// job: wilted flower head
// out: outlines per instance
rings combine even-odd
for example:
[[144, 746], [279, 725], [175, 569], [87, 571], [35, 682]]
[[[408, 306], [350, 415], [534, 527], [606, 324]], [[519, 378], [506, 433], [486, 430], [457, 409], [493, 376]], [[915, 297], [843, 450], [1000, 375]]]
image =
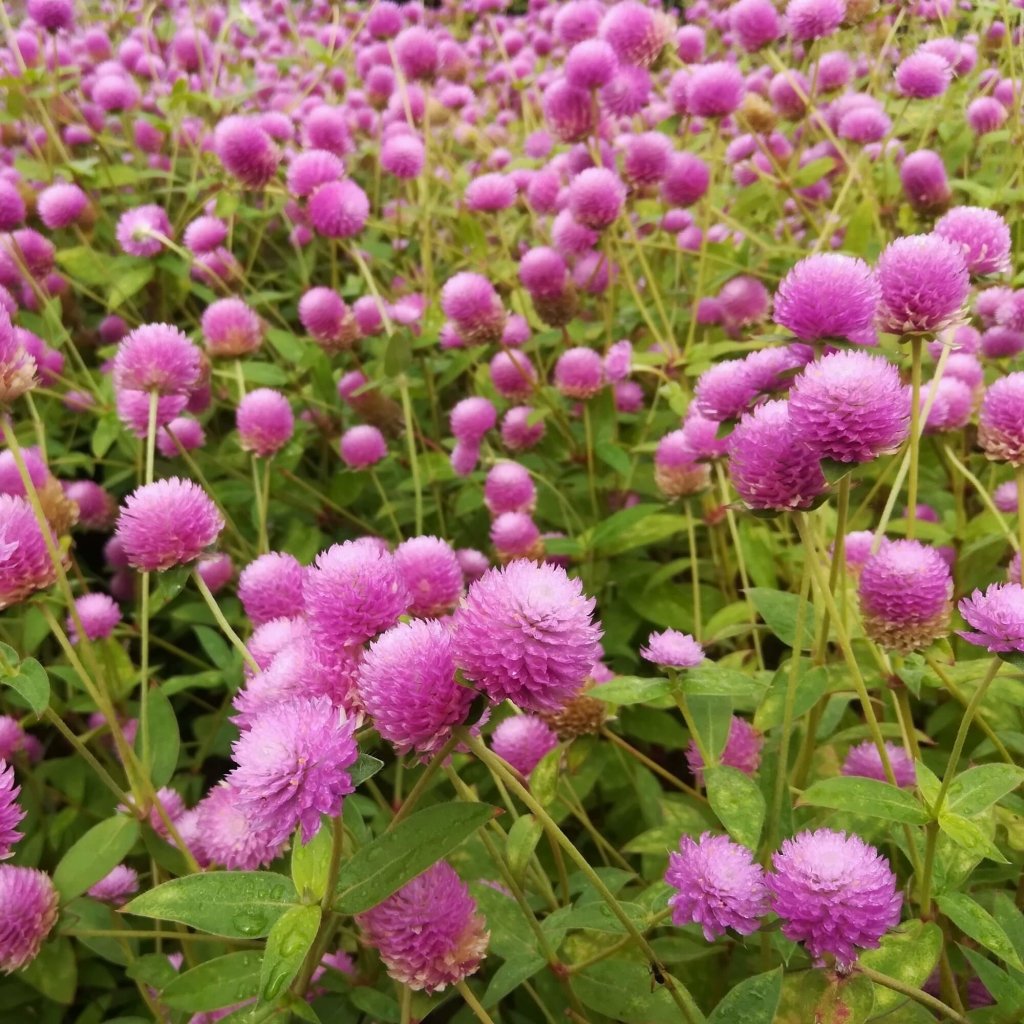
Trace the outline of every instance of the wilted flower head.
[[43, 942], [56, 922], [58, 914], [59, 895], [48, 874], [33, 868], [3, 864], [0, 868], [0, 972], [7, 974], [20, 970], [37, 956]]
[[1003, 273], [1010, 268], [1010, 254], [1011, 240], [1009, 228], [1003, 217], [995, 211], [979, 207], [959, 206], [951, 209], [938, 220], [934, 227], [934, 233], [961, 247], [968, 269], [972, 275], [980, 276]]
[[859, 340], [873, 325], [880, 296], [879, 284], [873, 271], [863, 260], [835, 253], [821, 253], [802, 259], [793, 266], [781, 283], [775, 297], [774, 310], [775, 322], [791, 331], [800, 341], [811, 342], [834, 339]]
[[491, 749], [523, 776], [529, 776], [541, 759], [558, 745], [558, 736], [542, 718], [532, 715], [513, 715], [498, 724], [491, 736]]
[[879, 258], [877, 271], [881, 292], [878, 323], [883, 330], [896, 334], [933, 332], [950, 325], [961, 315], [969, 290], [967, 267], [959, 246], [938, 235], [908, 235], [896, 239], [888, 245]]
[[997, 461], [1004, 461], [1016, 466], [1024, 465], [1024, 372], [1013, 372], [997, 380], [986, 390], [979, 416], [978, 442], [988, 458]]
[[[850, 748], [841, 768], [841, 775], [871, 778], [885, 782], [887, 778], [878, 748], [872, 740], [867, 740]], [[916, 782], [916, 769], [914, 761], [901, 746], [886, 741], [884, 745], [897, 785], [903, 788], [913, 788]]]
[[993, 653], [1024, 651], [1024, 588], [1019, 583], [991, 584], [984, 592], [976, 589], [971, 596], [960, 601], [958, 607], [961, 614], [972, 629], [958, 634], [970, 643], [983, 647]]
[[685, 669], [693, 667], [701, 663], [705, 656], [702, 646], [690, 635], [671, 629], [658, 632], [652, 632], [649, 637], [647, 646], [640, 649], [640, 656], [653, 664], [673, 669]]

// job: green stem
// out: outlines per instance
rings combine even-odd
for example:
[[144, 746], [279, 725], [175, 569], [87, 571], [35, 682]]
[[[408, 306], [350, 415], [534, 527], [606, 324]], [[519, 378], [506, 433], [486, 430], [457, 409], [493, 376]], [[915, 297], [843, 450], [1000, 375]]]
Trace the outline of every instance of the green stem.
[[121, 804], [130, 805], [133, 801], [117, 784], [100, 762], [96, 758], [81, 739], [77, 736], [51, 708], [47, 707], [44, 713], [44, 717], [53, 724], [75, 750], [92, 768], [100, 779], [115, 796]]
[[262, 671], [258, 663], [226, 619], [209, 589], [198, 572], [193, 570], [193, 578], [200, 592], [207, 604], [219, 627], [227, 638], [241, 655], [245, 663], [257, 674]]
[[587, 477], [589, 496], [593, 514], [596, 520], [600, 515], [596, 485], [594, 462], [594, 449], [593, 434], [589, 403], [584, 401], [582, 414], [584, 429], [586, 449]]
[[[253, 489], [256, 501], [258, 527], [257, 554], [265, 554], [269, 549], [266, 524], [267, 512], [263, 496], [264, 492], [259, 473], [259, 458], [253, 453], [251, 460], [251, 465], [253, 481]], [[268, 461], [268, 478], [269, 476], [269, 459]]]
[[457, 744], [457, 738], [452, 736], [433, 756], [398, 809], [385, 831], [391, 831], [400, 821], [414, 810], [419, 800], [427, 789], [438, 770], [451, 753]]
[[456, 987], [464, 1000], [478, 1020], [482, 1024], [494, 1024], [493, 1020], [472, 992], [465, 980], [460, 980], [456, 983]]
[[398, 379], [405, 427], [406, 440], [414, 490], [415, 506], [415, 532], [417, 536], [422, 535], [424, 511], [422, 482], [417, 452], [413, 412], [407, 377], [403, 372]]
[[970, 1020], [938, 999], [913, 986], [907, 984], [900, 980], [881, 973], [861, 964], [856, 969], [875, 984], [899, 993], [932, 1010], [942, 1014], [944, 1018], [959, 1024], [971, 1024]]
[[687, 501], [687, 534], [690, 566], [692, 601], [693, 608], [692, 621], [693, 635], [697, 642], [701, 642], [703, 630], [702, 623], [702, 605], [699, 570], [699, 562], [697, 552], [695, 532], [695, 504], [692, 499]]
[[382, 507], [386, 512], [390, 520], [396, 539], [396, 543], [401, 543], [403, 539], [403, 535], [399, 524], [395, 515], [394, 509], [383, 488], [378, 475], [373, 467], [369, 467], [368, 471], [381, 501]]
[[912, 360], [911, 393], [910, 458], [907, 504], [907, 537], [912, 540], [915, 536], [916, 528], [919, 467], [920, 445], [920, 396], [921, 390], [923, 337], [915, 335], [911, 340], [911, 356]]

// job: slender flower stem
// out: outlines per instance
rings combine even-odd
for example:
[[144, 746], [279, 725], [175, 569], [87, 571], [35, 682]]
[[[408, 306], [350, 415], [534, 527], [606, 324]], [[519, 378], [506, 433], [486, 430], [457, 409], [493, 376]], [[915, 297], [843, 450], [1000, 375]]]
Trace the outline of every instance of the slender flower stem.
[[858, 972], [862, 974], [876, 984], [906, 996], [924, 1006], [943, 1015], [943, 1019], [947, 1019], [958, 1024], [972, 1024], [967, 1018], [938, 999], [919, 989], [904, 982], [881, 973], [861, 964], [857, 967]]
[[458, 741], [453, 735], [433, 756], [420, 775], [392, 819], [385, 831], [391, 831], [409, 814], [414, 810], [419, 800], [426, 791], [441, 765], [450, 756]]
[[645, 767], [658, 775], [675, 788], [698, 800], [704, 801], [705, 797], [692, 787], [683, 782], [662, 766], [645, 755], [615, 733], [606, 727], [602, 727], [601, 735]]
[[321, 918], [316, 935], [291, 990], [299, 997], [304, 997], [316, 968], [320, 964], [335, 926], [335, 921], [332, 908], [340, 872], [344, 833], [342, 817], [339, 815], [331, 820], [331, 849], [329, 857], [324, 894], [321, 900]]
[[241, 655], [246, 664], [251, 668], [254, 673], [260, 673], [261, 669], [258, 663], [234, 630], [227, 621], [214, 597], [198, 572], [194, 570], [192, 574], [197, 587], [202, 595], [222, 632]]
[[94, 771], [100, 779], [122, 804], [131, 804], [131, 799], [114, 780], [85, 744], [64, 722], [51, 707], [47, 707], [44, 713], [44, 717], [55, 726], [73, 748]]
[[923, 338], [916, 334], [911, 340], [911, 392], [910, 459], [907, 502], [907, 537], [911, 539], [915, 538], [916, 528], [920, 446], [920, 396], [921, 390]]
[[701, 643], [703, 633], [702, 616], [702, 604], [700, 584], [699, 561], [697, 551], [695, 532], [695, 503], [691, 498], [687, 503], [687, 534], [691, 581], [692, 607], [692, 624], [693, 636], [697, 641]]
[[403, 539], [403, 533], [395, 515], [394, 508], [391, 502], [388, 498], [381, 483], [378, 475], [373, 467], [369, 467], [368, 472], [374, 485], [380, 499], [382, 508], [385, 510], [389, 518], [395, 535], [396, 543], [401, 543]]
[[459, 980], [456, 984], [457, 989], [466, 1003], [480, 1022], [480, 1024], [494, 1024], [493, 1020], [478, 1000], [464, 980]]
[[[264, 497], [264, 488], [260, 479], [259, 466], [259, 458], [253, 453], [251, 461], [251, 465], [253, 481], [253, 490], [256, 502], [258, 528], [257, 554], [265, 554], [269, 549], [267, 534], [267, 509]], [[269, 480], [269, 459], [266, 473]]]
[[583, 420], [586, 449], [587, 478], [589, 495], [592, 511], [595, 519], [599, 519], [600, 513], [597, 494], [594, 461], [594, 445], [592, 423], [589, 402], [584, 399], [582, 416]]
[[406, 440], [414, 491], [415, 511], [415, 532], [417, 536], [422, 534], [424, 513], [423, 498], [423, 490], [416, 445], [415, 424], [407, 375], [403, 373], [399, 378], [399, 387], [405, 427]]

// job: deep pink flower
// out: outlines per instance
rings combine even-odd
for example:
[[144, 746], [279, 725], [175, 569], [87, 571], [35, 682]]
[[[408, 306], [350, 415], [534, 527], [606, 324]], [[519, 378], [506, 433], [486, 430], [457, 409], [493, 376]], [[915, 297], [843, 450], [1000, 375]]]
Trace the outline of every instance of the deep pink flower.
[[[885, 782], [887, 778], [878, 748], [872, 740], [867, 740], [850, 748], [841, 768], [841, 775], [871, 778]], [[886, 741], [884, 745], [897, 785], [903, 788], [913, 788], [916, 783], [916, 769], [914, 761], [901, 746]]]
[[[100, 593], [90, 593], [75, 599], [75, 609], [88, 639], [94, 641], [107, 637], [121, 621], [122, 615], [119, 607], [108, 595]], [[74, 617], [69, 615], [66, 624], [69, 636], [73, 643], [77, 643], [79, 639]]]
[[363, 230], [370, 213], [369, 199], [361, 187], [349, 179], [323, 184], [315, 190], [309, 200], [308, 209], [311, 226], [320, 234], [328, 238], [345, 239], [355, 236]]
[[1024, 588], [1019, 583], [991, 584], [984, 592], [977, 589], [969, 597], [960, 601], [958, 607], [961, 614], [972, 629], [958, 634], [970, 643], [983, 647], [993, 653], [1024, 651]]
[[967, 267], [959, 246], [938, 235], [908, 235], [897, 239], [888, 245], [879, 258], [877, 271], [881, 294], [879, 310], [879, 326], [886, 331], [898, 335], [936, 331], [949, 325], [961, 315], [969, 290], [969, 281]]
[[59, 895], [48, 874], [33, 868], [3, 864], [0, 868], [0, 972], [7, 974], [20, 970], [37, 956], [43, 942], [55, 924], [58, 916]]
[[494, 730], [491, 736], [491, 749], [523, 776], [529, 776], [541, 759], [558, 745], [558, 736], [542, 718], [532, 715], [512, 715], [501, 722]]
[[88, 895], [101, 902], [109, 904], [115, 907], [120, 907], [128, 898], [138, 891], [139, 886], [138, 875], [134, 869], [124, 864], [118, 864], [104, 878], [97, 882], [88, 889]]
[[873, 326], [881, 291], [873, 271], [863, 260], [835, 253], [821, 253], [802, 259], [793, 266], [781, 283], [775, 297], [774, 316], [776, 323], [786, 328], [802, 341], [811, 342], [833, 339], [856, 340]]
[[279, 837], [273, 829], [257, 822], [255, 811], [229, 782], [223, 782], [212, 788], [196, 808], [196, 836], [198, 849], [193, 848], [192, 852], [200, 862], [219, 865], [229, 870], [255, 870], [269, 865], [280, 853], [289, 836]]
[[462, 594], [462, 573], [454, 551], [446, 541], [434, 536], [418, 536], [404, 541], [395, 549], [394, 560], [410, 597], [409, 613], [418, 616], [431, 617], [447, 613], [454, 608]]
[[[50, 587], [56, 580], [56, 571], [39, 524], [27, 499], [13, 494], [0, 494], [0, 609], [7, 608], [24, 600], [32, 592]], [[58, 541], [50, 533], [54, 547]]]
[[1024, 372], [1014, 372], [998, 379], [986, 390], [979, 416], [978, 442], [988, 458], [995, 461], [1003, 461], [1015, 466], [1024, 465]]
[[238, 429], [242, 448], [262, 457], [269, 457], [277, 452], [290, 440], [294, 430], [294, 418], [289, 401], [282, 393], [270, 388], [259, 388], [243, 396], [236, 409], [236, 425]]
[[265, 326], [258, 314], [239, 298], [229, 297], [214, 301], [205, 310], [201, 319], [203, 337], [210, 355], [218, 357], [239, 356], [256, 351], [262, 344]]
[[938, 220], [934, 227], [934, 233], [961, 247], [970, 274], [980, 276], [1003, 273], [1010, 268], [1010, 256], [1011, 242], [1009, 227], [1003, 217], [995, 211], [979, 207], [959, 206], [951, 209]]
[[201, 352], [179, 328], [163, 323], [149, 323], [134, 329], [119, 343], [113, 366], [113, 380], [117, 388], [143, 392], [155, 391], [161, 395], [188, 395], [199, 381], [201, 370]]
[[23, 836], [16, 828], [26, 815], [16, 801], [21, 789], [15, 782], [14, 767], [7, 764], [4, 758], [0, 756], [0, 860], [5, 860], [12, 856], [12, 848]]
[[218, 123], [214, 136], [214, 147], [219, 158], [226, 169], [244, 185], [250, 188], [259, 189], [266, 185], [273, 177], [280, 161], [280, 150], [261, 125], [257, 117], [231, 116]]

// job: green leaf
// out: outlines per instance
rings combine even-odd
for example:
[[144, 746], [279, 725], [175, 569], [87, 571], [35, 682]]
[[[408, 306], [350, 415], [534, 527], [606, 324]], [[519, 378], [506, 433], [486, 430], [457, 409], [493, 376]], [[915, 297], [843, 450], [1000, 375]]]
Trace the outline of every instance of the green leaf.
[[660, 511], [663, 506], [648, 503], [621, 510], [602, 520], [593, 530], [589, 537], [587, 546], [596, 552], [603, 553], [613, 553], [617, 543], [636, 527], [641, 520]]
[[376, 775], [384, 766], [384, 762], [371, 755], [360, 753], [349, 771], [352, 785], [357, 787]]
[[743, 700], [759, 701], [765, 693], [765, 682], [746, 673], [733, 669], [726, 668], [710, 662], [705, 662], [685, 672], [681, 679], [681, 691], [688, 696], [720, 696]]
[[831, 157], [824, 157], [810, 161], [794, 173], [792, 179], [794, 185], [800, 189], [814, 184], [830, 172], [835, 166], [835, 160]]
[[530, 787], [534, 796], [543, 807], [550, 807], [555, 802], [561, 768], [562, 756], [565, 749], [561, 746], [557, 746], [545, 754], [531, 772], [530, 779]]
[[[914, 920], [901, 925], [885, 935], [877, 949], [863, 951], [859, 959], [864, 965], [913, 987], [920, 988], [931, 974], [938, 961], [942, 945], [942, 931], [936, 923]], [[874, 1013], [876, 1017], [888, 1012], [905, 1001], [906, 997], [882, 986], [875, 986]]]
[[959, 846], [979, 858], [987, 858], [998, 863], [1010, 863], [978, 823], [960, 815], [943, 810], [939, 813], [938, 823], [941, 830]]
[[197, 640], [213, 666], [223, 671], [227, 671], [233, 667], [234, 659], [232, 651], [220, 633], [207, 626], [201, 625], [195, 625], [194, 630]]
[[529, 979], [546, 965], [544, 958], [536, 954], [527, 954], [506, 960], [493, 975], [482, 998], [482, 1003], [485, 1008], [491, 1008]]
[[[792, 648], [797, 646], [796, 627], [799, 596], [781, 591], [757, 587], [751, 587], [745, 592], [752, 602], [758, 613], [771, 630], [783, 643]], [[807, 650], [811, 648], [814, 638], [814, 620], [813, 607], [808, 603], [803, 615], [803, 630], [799, 645], [801, 650]]]
[[398, 328], [388, 339], [384, 353], [383, 366], [385, 375], [392, 378], [400, 376], [412, 363], [412, 347], [410, 334], [408, 330]]
[[303, 844], [298, 831], [293, 839], [291, 862], [291, 877], [300, 898], [320, 901], [326, 893], [333, 838], [333, 829], [324, 823], [308, 844]]
[[247, 1000], [257, 995], [263, 953], [258, 950], [245, 950], [214, 958], [176, 977], [162, 990], [161, 1001], [172, 1009], [193, 1013], [205, 1013]]
[[1024, 779], [1024, 768], [1006, 764], [985, 764], [967, 770], [954, 778], [947, 793], [945, 807], [949, 811], [970, 817], [982, 812], [1018, 787]]
[[121, 912], [139, 916], [182, 923], [201, 931], [233, 938], [254, 938], [267, 935], [280, 916], [296, 902], [297, 894], [291, 880], [273, 872], [231, 871], [216, 871], [190, 875], [164, 883], [132, 900]]
[[[177, 765], [180, 746], [180, 736], [175, 712], [168, 698], [158, 687], [152, 686], [148, 693], [148, 730], [150, 738], [150, 777], [155, 787], [165, 786], [173, 775]], [[144, 747], [143, 731], [141, 725], [134, 746], [136, 754], [141, 758]]]
[[298, 363], [303, 356], [304, 348], [302, 341], [290, 332], [279, 328], [268, 328], [266, 335], [271, 344], [286, 362]]
[[77, 988], [77, 962], [74, 948], [68, 938], [61, 936], [43, 945], [39, 953], [18, 976], [49, 999], [61, 1005], [70, 1006], [74, 1001]]
[[495, 810], [490, 805], [451, 803], [426, 808], [415, 813], [359, 850], [344, 868], [338, 888], [335, 909], [342, 913], [353, 914], [372, 908], [446, 855], [493, 816]]
[[152, 280], [155, 272], [155, 266], [151, 263], [144, 263], [126, 269], [118, 273], [108, 293], [108, 306], [110, 310], [116, 310], [126, 301], [136, 294]]
[[648, 965], [613, 958], [588, 967], [573, 976], [573, 988], [585, 1006], [603, 1015], [627, 1024], [679, 1024], [682, 1018], [680, 1012], [665, 987], [657, 984]]
[[765, 800], [757, 784], [747, 775], [734, 767], [719, 765], [703, 770], [708, 799], [712, 809], [733, 839], [751, 849], [757, 849], [766, 813]]
[[811, 785], [800, 797], [799, 804], [831, 808], [872, 817], [909, 824], [926, 824], [931, 816], [911, 793], [885, 782], [867, 778], [839, 776], [822, 780]]
[[94, 826], [79, 839], [64, 855], [54, 871], [53, 880], [64, 902], [74, 898], [102, 879], [128, 855], [139, 836], [139, 822], [134, 818], [121, 813]]
[[506, 849], [509, 868], [516, 879], [521, 879], [543, 832], [543, 825], [531, 814], [523, 814], [509, 830]]
[[991, 915], [968, 895], [961, 893], [947, 893], [937, 898], [937, 903], [940, 909], [961, 931], [1017, 970], [1024, 971], [1024, 965], [1005, 931]]
[[[784, 717], [786, 694], [789, 682], [789, 664], [787, 663], [775, 673], [769, 690], [762, 704], [757, 708], [754, 718], [754, 725], [758, 730], [765, 731], [783, 723]], [[797, 721], [801, 716], [812, 708], [828, 689], [829, 677], [827, 669], [823, 666], [797, 670], [798, 674], [793, 709], [793, 720]]]
[[707, 1020], [707, 1024], [772, 1024], [781, 996], [783, 972], [781, 967], [772, 971], [747, 978], [729, 991], [718, 1004]]
[[595, 443], [595, 453], [598, 458], [621, 476], [628, 476], [631, 466], [629, 457], [623, 448], [616, 444], [606, 441]]
[[40, 663], [32, 658], [27, 658], [21, 662], [16, 675], [3, 679], [4, 683], [12, 688], [22, 697], [37, 716], [41, 716], [49, 706], [50, 696], [50, 685], [46, 671]]
[[607, 682], [596, 686], [588, 691], [588, 695], [609, 703], [620, 705], [640, 704], [666, 696], [670, 690], [670, 681], [663, 677], [649, 677], [619, 676]]
[[725, 747], [731, 726], [732, 714], [731, 701], [727, 698], [718, 697], [688, 696], [686, 700], [691, 716], [705, 748], [713, 758], [717, 758]]
[[261, 1001], [273, 1002], [294, 979], [314, 941], [321, 921], [321, 906], [317, 905], [293, 906], [279, 918], [271, 930], [268, 937], [260, 975], [259, 996]]

